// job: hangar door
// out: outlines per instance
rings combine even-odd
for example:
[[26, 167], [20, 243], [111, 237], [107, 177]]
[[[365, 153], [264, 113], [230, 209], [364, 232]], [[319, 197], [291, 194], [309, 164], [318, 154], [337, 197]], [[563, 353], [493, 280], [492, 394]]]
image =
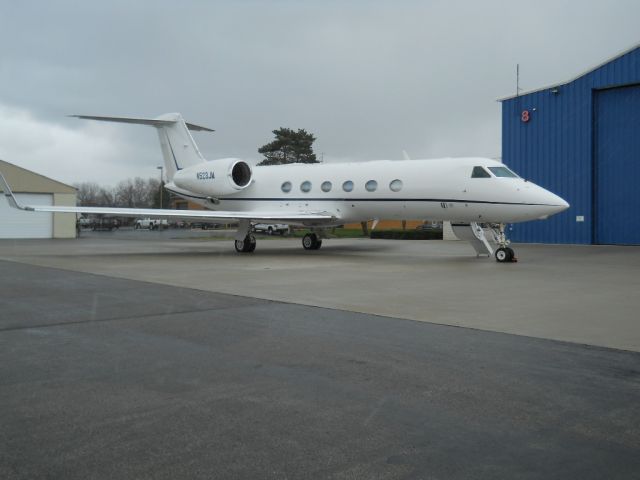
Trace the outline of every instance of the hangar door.
[[[12, 208], [9, 205], [5, 195], [0, 195], [0, 238], [53, 238], [53, 214], [44, 212], [27, 212]], [[53, 194], [37, 194], [17, 193], [16, 196], [19, 202], [24, 204], [39, 205], [53, 205]]]
[[595, 139], [594, 150], [594, 205], [595, 209], [594, 244], [640, 244], [640, 85], [598, 91], [595, 93], [594, 130]]

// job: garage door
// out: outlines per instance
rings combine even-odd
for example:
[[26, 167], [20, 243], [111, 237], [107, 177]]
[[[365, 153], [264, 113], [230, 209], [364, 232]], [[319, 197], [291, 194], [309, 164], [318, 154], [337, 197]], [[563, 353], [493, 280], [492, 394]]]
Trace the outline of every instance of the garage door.
[[[26, 212], [16, 209], [10, 207], [6, 198], [4, 195], [0, 195], [0, 238], [53, 238], [53, 214], [41, 212]], [[33, 194], [19, 193], [15, 195], [20, 203], [26, 204], [53, 205], [53, 194]]]
[[640, 182], [640, 85], [599, 91], [595, 95], [595, 166], [594, 171], [595, 217], [594, 242], [600, 244], [640, 244], [640, 192], [639, 188]]

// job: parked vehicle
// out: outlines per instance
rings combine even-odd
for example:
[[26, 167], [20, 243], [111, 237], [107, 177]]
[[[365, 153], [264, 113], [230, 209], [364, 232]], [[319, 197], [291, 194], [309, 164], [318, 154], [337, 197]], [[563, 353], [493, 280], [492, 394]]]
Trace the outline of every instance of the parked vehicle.
[[429, 230], [441, 230], [443, 226], [441, 222], [435, 221], [431, 221], [433, 222], [426, 222], [416, 227], [416, 230], [420, 231]]
[[207, 230], [220, 228], [223, 226], [220, 224], [209, 222], [193, 222], [189, 225], [191, 229], [198, 229]]
[[89, 218], [85, 217], [80, 217], [77, 222], [79, 227], [87, 229], [92, 227], [93, 220]]
[[143, 219], [137, 219], [134, 225], [134, 229], [148, 229], [152, 230], [163, 229], [168, 229], [168, 223], [166, 219], [157, 219], [145, 218]]
[[253, 225], [253, 231], [256, 233], [265, 233], [269, 235], [280, 234], [281, 236], [289, 233], [290, 230], [288, 225], [284, 224], [264, 224], [261, 223]]
[[92, 220], [91, 225], [91, 229], [94, 231], [110, 231], [114, 229], [119, 229], [119, 223], [116, 218], [106, 217], [102, 218], [97, 218]]

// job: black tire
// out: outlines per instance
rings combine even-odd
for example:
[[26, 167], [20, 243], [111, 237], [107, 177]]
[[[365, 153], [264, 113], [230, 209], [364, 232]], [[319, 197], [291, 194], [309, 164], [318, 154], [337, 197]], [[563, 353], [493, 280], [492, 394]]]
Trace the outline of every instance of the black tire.
[[302, 242], [303, 248], [306, 250], [312, 250], [316, 249], [314, 248], [317, 242], [317, 237], [315, 234], [311, 233], [312, 234], [307, 234], [303, 237]]
[[255, 251], [257, 244], [255, 237], [253, 235], [249, 235], [248, 237], [249, 241], [249, 245], [246, 251], [247, 253], [251, 253]]
[[273, 229], [272, 227], [268, 227], [267, 234], [269, 235], [273, 235]]
[[317, 250], [321, 248], [322, 242], [315, 233], [311, 233], [305, 235], [302, 240], [303, 248], [306, 250]]
[[515, 258], [515, 253], [513, 249], [509, 247], [506, 247], [506, 250], [509, 252], [510, 256], [510, 261], [516, 261]]
[[285, 231], [284, 230], [280, 230], [279, 232], [280, 236], [284, 236], [285, 235]]
[[495, 257], [497, 262], [502, 263], [511, 262], [513, 258], [513, 250], [509, 248], [503, 247], [499, 248], [495, 251]]
[[256, 250], [257, 243], [255, 237], [252, 235], [248, 235], [242, 240], [236, 240], [234, 244], [236, 251], [240, 253], [250, 253]]

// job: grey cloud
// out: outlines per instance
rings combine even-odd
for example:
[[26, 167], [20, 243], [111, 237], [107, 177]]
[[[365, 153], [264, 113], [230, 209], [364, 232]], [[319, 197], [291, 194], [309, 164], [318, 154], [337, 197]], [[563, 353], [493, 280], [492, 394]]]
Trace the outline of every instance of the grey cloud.
[[[563, 80], [637, 42], [637, 22], [640, 6], [637, 2], [490, 1], [480, 2], [366, 2], [301, 2], [285, 1], [263, 2], [2, 2], [0, 40], [11, 47], [0, 58], [0, 76], [3, 85], [0, 103], [31, 111], [38, 119], [80, 130], [79, 121], [63, 117], [69, 113], [81, 113], [146, 116], [179, 110], [188, 120], [216, 128], [216, 133], [195, 138], [208, 158], [231, 155], [257, 159], [257, 147], [270, 139], [272, 129], [284, 126], [309, 129], [318, 136], [317, 149], [329, 159], [399, 158], [404, 148], [414, 157], [461, 155], [500, 155], [500, 105], [494, 100], [515, 90], [515, 63], [520, 62], [523, 88], [534, 88]], [[118, 127], [120, 137], [140, 154], [129, 162], [154, 166], [160, 156], [153, 135], [141, 132], [141, 127]]]

